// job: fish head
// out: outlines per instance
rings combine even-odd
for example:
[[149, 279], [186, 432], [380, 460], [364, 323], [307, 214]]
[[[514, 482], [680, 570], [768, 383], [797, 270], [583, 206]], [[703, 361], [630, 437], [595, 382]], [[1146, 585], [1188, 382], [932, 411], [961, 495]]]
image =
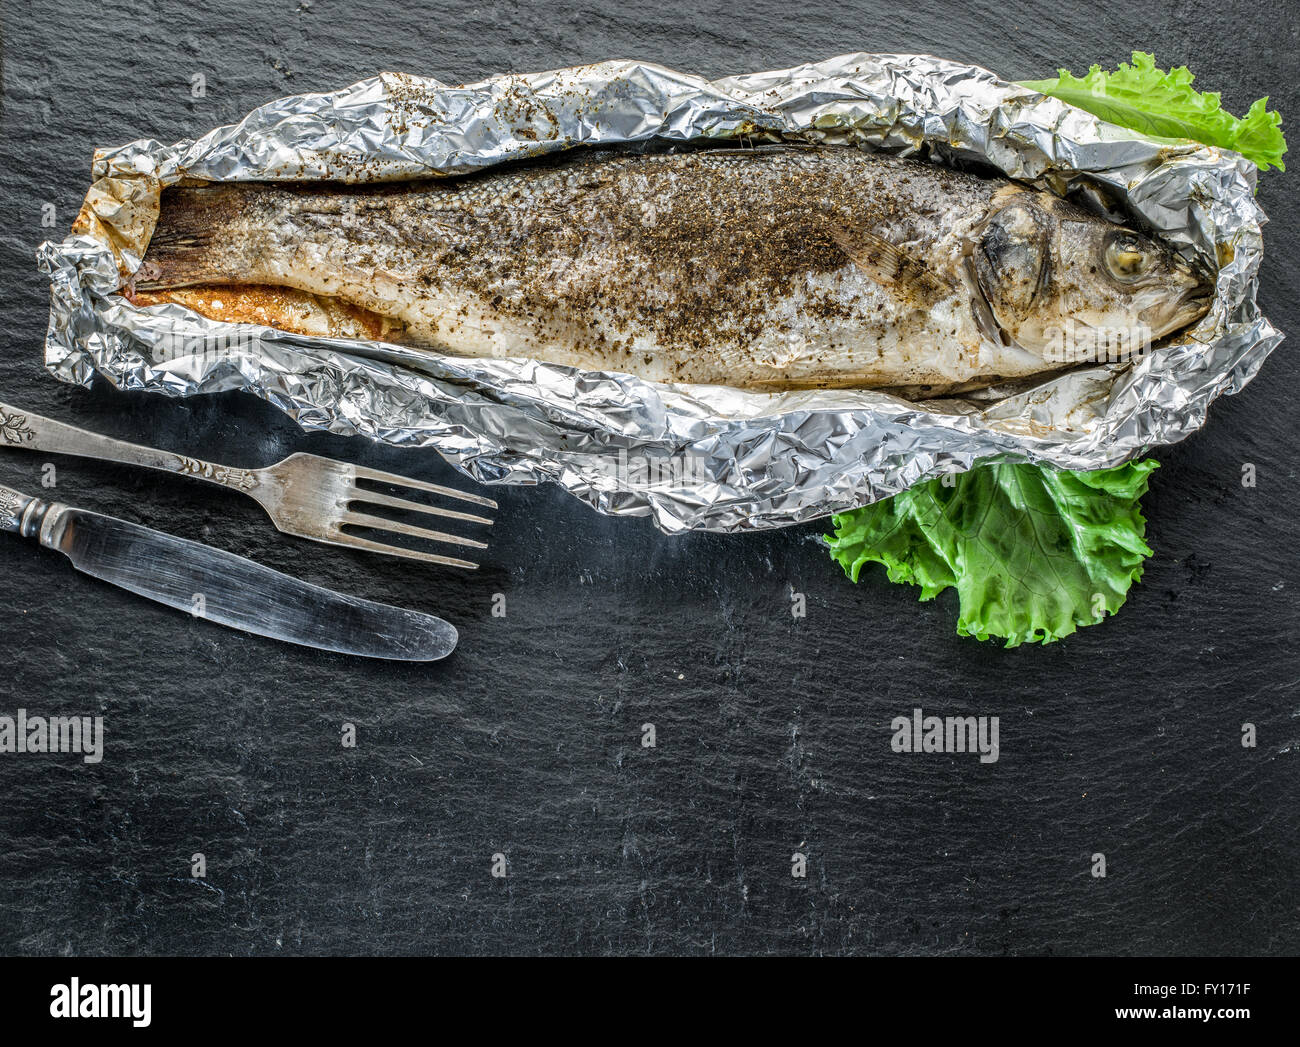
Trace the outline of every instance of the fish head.
[[975, 280], [1002, 339], [1060, 364], [1094, 358], [1099, 347], [1122, 347], [1125, 356], [1202, 318], [1208, 311], [1214, 292], [1214, 282], [1167, 245], [1126, 226], [1119, 225], [1049, 193], [1018, 191], [1005, 195], [979, 234], [972, 253]]

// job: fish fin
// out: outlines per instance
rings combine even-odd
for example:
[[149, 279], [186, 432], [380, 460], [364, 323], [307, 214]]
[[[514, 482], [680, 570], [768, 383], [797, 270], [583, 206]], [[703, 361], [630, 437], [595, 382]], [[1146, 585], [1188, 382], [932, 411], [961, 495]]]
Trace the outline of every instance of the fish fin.
[[955, 285], [938, 274], [891, 242], [864, 228], [849, 229], [841, 225], [830, 224], [829, 234], [841, 251], [861, 270], [882, 286], [899, 290], [920, 307], [929, 308], [955, 290]]
[[194, 187], [173, 187], [163, 191], [158, 219], [149, 241], [142, 264], [134, 275], [134, 287], [139, 290], [155, 290], [209, 283], [248, 282], [248, 274], [240, 269], [240, 259], [232, 250], [237, 239], [233, 234], [246, 207], [247, 193], [239, 187], [213, 184]]
[[973, 318], [982, 337], [991, 344], [997, 346], [1010, 346], [1010, 338], [999, 326], [980, 284], [976, 267], [970, 256], [966, 256], [964, 270], [966, 274]]

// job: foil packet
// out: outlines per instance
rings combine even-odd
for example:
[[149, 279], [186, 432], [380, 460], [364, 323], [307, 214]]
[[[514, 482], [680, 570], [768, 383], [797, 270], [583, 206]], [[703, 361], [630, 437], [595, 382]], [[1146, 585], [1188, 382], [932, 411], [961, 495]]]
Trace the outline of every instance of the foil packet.
[[[69, 238], [40, 245], [37, 261], [52, 283], [45, 365], [59, 379], [87, 386], [97, 371], [120, 388], [183, 396], [240, 389], [264, 397], [307, 427], [434, 449], [473, 479], [489, 484], [554, 482], [605, 514], [651, 516], [662, 531], [734, 531], [785, 526], [860, 506], [983, 461], [1047, 463], [1074, 470], [1113, 467], [1202, 427], [1211, 401], [1242, 389], [1282, 338], [1255, 304], [1265, 216], [1254, 200], [1255, 167], [1236, 154], [1196, 144], [1148, 138], [964, 64], [921, 55], [851, 54], [796, 68], [709, 80], [649, 63], [618, 61], [451, 86], [427, 78], [385, 73], [337, 92], [283, 97], [195, 140], [166, 145], [147, 139], [95, 153], [92, 187]], [[495, 164], [582, 146], [714, 139], [756, 143], [792, 137], [949, 161], [976, 161], [1116, 214], [1135, 214], [1180, 250], [1218, 267], [1216, 294], [1210, 313], [1192, 329], [1126, 362], [1081, 367], [1051, 379], [919, 403], [871, 389], [761, 393], [725, 387], [660, 383], [520, 359], [466, 359], [372, 341], [309, 337], [267, 327], [215, 322], [174, 304], [135, 306], [119, 293], [140, 263], [157, 219], [162, 188], [185, 179], [378, 181], [469, 173]]]

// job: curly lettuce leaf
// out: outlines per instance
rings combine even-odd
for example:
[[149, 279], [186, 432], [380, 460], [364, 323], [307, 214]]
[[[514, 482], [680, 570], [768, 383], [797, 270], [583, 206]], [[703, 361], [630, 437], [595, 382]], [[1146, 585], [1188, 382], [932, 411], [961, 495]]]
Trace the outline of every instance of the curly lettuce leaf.
[[1008, 648], [1027, 642], [1050, 643], [1119, 610], [1151, 551], [1144, 541], [1145, 523], [1139, 507], [1156, 461], [1149, 459], [1103, 470], [1080, 473], [1030, 465], [988, 465], [957, 476], [931, 480], [886, 500], [833, 517], [835, 535], [826, 536], [832, 555], [855, 583], [866, 563], [884, 564], [890, 581], [920, 586], [920, 600], [930, 600], [949, 587], [956, 588], [960, 604], [957, 633], [982, 639], [1004, 637]]
[[1115, 124], [1157, 137], [1190, 139], [1240, 153], [1264, 171], [1272, 165], [1285, 170], [1281, 157], [1287, 148], [1281, 129], [1281, 114], [1267, 110], [1267, 96], [1254, 102], [1242, 119], [1222, 109], [1219, 92], [1199, 92], [1192, 87], [1194, 76], [1184, 65], [1165, 72], [1156, 66], [1153, 54], [1134, 51], [1131, 65], [1123, 62], [1116, 71], [1107, 73], [1095, 64], [1082, 79], [1061, 68], [1056, 79], [1020, 82], [1023, 86], [1057, 98]]

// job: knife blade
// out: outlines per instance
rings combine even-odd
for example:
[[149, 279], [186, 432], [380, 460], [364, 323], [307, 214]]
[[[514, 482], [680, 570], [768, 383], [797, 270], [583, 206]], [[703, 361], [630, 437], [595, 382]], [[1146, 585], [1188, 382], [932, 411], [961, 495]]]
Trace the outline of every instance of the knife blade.
[[79, 571], [154, 601], [236, 630], [318, 649], [364, 657], [408, 661], [432, 661], [446, 657], [456, 647], [458, 633], [450, 623], [430, 615], [348, 596], [293, 578], [238, 555], [106, 515], [44, 501], [0, 485], [0, 530], [39, 540], [41, 544], [66, 556]]

